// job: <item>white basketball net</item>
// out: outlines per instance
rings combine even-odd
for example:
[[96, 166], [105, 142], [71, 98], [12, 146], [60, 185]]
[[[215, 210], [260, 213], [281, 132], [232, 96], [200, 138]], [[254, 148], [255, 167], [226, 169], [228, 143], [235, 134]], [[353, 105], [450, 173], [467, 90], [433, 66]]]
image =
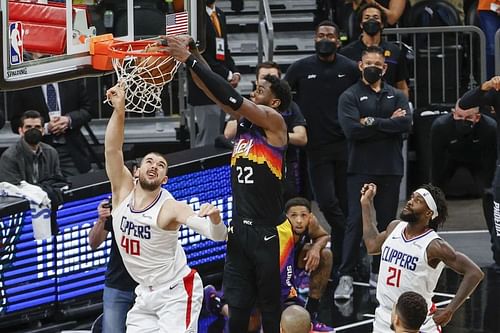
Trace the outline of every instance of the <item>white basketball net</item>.
[[151, 113], [161, 108], [161, 100], [160, 95], [164, 85], [172, 80], [181, 62], [176, 60], [171, 56], [127, 56], [122, 59], [113, 57], [112, 62], [119, 81], [124, 84], [125, 94], [125, 111], [129, 112], [144, 113]]

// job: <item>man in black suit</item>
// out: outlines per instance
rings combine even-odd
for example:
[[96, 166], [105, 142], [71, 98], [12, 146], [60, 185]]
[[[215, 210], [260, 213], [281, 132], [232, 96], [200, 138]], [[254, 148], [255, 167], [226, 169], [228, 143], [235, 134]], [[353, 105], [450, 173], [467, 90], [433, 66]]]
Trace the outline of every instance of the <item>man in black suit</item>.
[[[233, 87], [237, 86], [240, 80], [240, 75], [236, 70], [235, 64], [228, 47], [226, 28], [226, 21], [224, 12], [215, 6], [215, 0], [206, 0], [206, 47], [203, 56], [211, 69], [222, 77], [230, 82]], [[213, 144], [216, 137], [222, 133], [224, 121], [224, 116], [219, 107], [212, 102], [193, 82], [190, 75], [188, 75], [189, 89], [188, 103], [194, 108], [199, 130], [195, 142], [195, 146], [201, 146]]]
[[91, 120], [90, 105], [83, 79], [75, 80], [49, 84], [37, 87], [20, 90], [10, 93], [8, 98], [12, 131], [16, 134], [19, 127], [22, 114], [28, 110], [38, 110], [46, 122], [44, 141], [58, 150], [63, 176], [70, 176], [88, 172], [91, 167], [89, 159], [86, 140], [79, 129]]

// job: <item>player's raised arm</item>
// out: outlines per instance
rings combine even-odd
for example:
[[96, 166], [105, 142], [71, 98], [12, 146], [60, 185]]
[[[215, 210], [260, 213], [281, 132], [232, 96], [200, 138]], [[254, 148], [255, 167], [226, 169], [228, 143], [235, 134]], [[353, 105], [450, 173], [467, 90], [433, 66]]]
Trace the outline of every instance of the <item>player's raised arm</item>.
[[392, 231], [399, 221], [392, 221], [384, 232], [379, 232], [377, 228], [376, 215], [373, 200], [376, 194], [377, 186], [372, 183], [369, 184], [365, 184], [361, 190], [361, 199], [360, 199], [362, 211], [363, 231], [363, 238], [368, 254], [373, 255], [380, 254], [382, 245], [387, 237]]
[[123, 199], [133, 188], [133, 180], [132, 176], [124, 164], [123, 150], [124, 136], [125, 110], [125, 90], [118, 84], [106, 91], [107, 98], [112, 104], [114, 108], [114, 112], [110, 118], [106, 128], [105, 137], [105, 159], [106, 171], [111, 184], [113, 196], [113, 206], [117, 206]]
[[[205, 64], [201, 60], [191, 53], [187, 47], [189, 40], [186, 36], [167, 36], [166, 39], [168, 44], [167, 49], [170, 54], [179, 61], [185, 63], [192, 73], [195, 83], [217, 104], [226, 112], [233, 115], [236, 114], [245, 118], [256, 125], [266, 130], [277, 133], [285, 131], [286, 137], [286, 126], [282, 116], [274, 109], [286, 109], [291, 99], [286, 100], [274, 99], [270, 102], [272, 107], [261, 105], [257, 105], [251, 101], [243, 97], [226, 81], [214, 72]], [[287, 87], [279, 87], [283, 90]], [[285, 138], [283, 144], [287, 143]]]
[[165, 230], [174, 230], [182, 223], [199, 234], [215, 241], [221, 241], [226, 240], [227, 234], [227, 229], [221, 218], [219, 209], [214, 205], [206, 203], [201, 206], [199, 211], [196, 214], [191, 207], [184, 202], [173, 200], [168, 200], [162, 207], [161, 215], [158, 221], [158, 226]]

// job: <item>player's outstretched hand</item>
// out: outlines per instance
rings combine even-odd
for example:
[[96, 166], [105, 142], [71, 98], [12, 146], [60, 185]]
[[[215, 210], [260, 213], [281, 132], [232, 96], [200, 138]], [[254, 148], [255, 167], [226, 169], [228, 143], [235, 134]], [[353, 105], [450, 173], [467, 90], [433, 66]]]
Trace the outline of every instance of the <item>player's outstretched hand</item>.
[[120, 112], [120, 113], [125, 111], [125, 92], [122, 83], [119, 82], [119, 83], [107, 90], [106, 94], [107, 100], [111, 103], [115, 110], [115, 112]]
[[222, 221], [220, 213], [220, 210], [215, 206], [211, 204], [206, 203], [201, 206], [197, 216], [204, 217], [208, 216], [210, 220], [214, 225], [218, 225]]
[[376, 194], [377, 188], [377, 187], [374, 183], [370, 183], [368, 184], [364, 184], [361, 190], [361, 198], [360, 200], [361, 204], [366, 203], [371, 203]]
[[167, 41], [166, 51], [177, 60], [181, 62], [185, 62], [191, 54], [189, 50], [189, 45], [192, 38], [187, 35], [180, 35], [176, 36], [161, 36], [161, 38]]

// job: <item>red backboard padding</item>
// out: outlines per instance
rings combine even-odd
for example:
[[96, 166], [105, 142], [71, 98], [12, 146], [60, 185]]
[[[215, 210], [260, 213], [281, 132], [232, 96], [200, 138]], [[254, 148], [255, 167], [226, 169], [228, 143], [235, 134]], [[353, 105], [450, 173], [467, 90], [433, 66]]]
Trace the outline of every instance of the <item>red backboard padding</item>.
[[24, 30], [24, 37], [23, 41], [24, 49], [29, 52], [38, 52], [46, 54], [56, 55], [65, 53], [66, 43], [66, 10], [64, 5], [58, 4], [43, 4], [19, 2], [10, 0], [9, 3], [9, 23], [18, 21], [23, 23]]
[[66, 25], [66, 8], [59, 6], [48, 5], [33, 3], [28, 3], [12, 1], [9, 1], [9, 21], [16, 21], [47, 24], [65, 27]]

